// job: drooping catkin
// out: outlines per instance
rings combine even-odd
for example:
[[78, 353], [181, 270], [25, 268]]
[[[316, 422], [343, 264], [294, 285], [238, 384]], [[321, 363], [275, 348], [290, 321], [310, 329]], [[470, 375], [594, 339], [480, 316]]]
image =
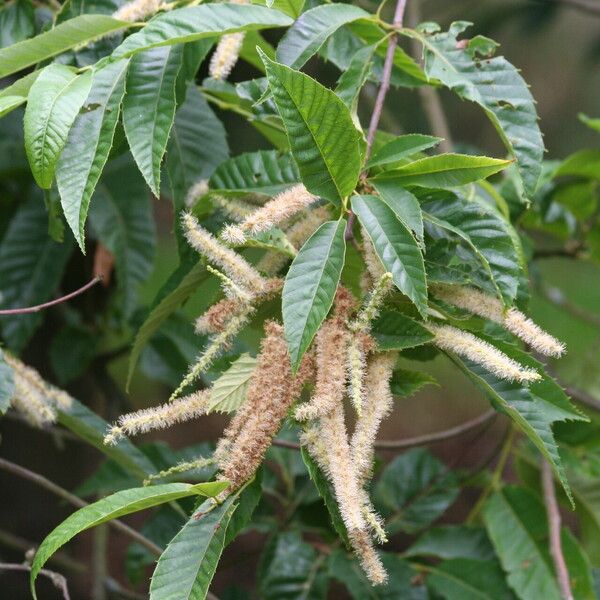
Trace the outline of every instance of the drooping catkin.
[[209, 189], [209, 181], [206, 179], [199, 180], [190, 187], [186, 195], [185, 204], [186, 208], [191, 209], [201, 197], [208, 193]]
[[184, 213], [182, 219], [184, 231], [190, 245], [211, 262], [219, 266], [232, 280], [252, 293], [260, 293], [265, 285], [265, 279], [242, 257], [234, 251], [220, 243], [214, 236], [200, 225], [194, 216], [189, 213]]
[[229, 218], [239, 222], [244, 220], [257, 210], [256, 205], [249, 203], [237, 198], [229, 198], [219, 195], [211, 195], [212, 202]]
[[501, 325], [514, 335], [530, 346], [539, 353], [547, 356], [560, 357], [565, 351], [565, 345], [546, 332], [520, 311], [514, 307], [505, 312], [501, 302], [499, 299], [474, 288], [461, 286], [435, 285], [432, 290], [434, 294], [444, 301], [481, 317], [488, 319]]
[[233, 244], [243, 244], [247, 236], [266, 231], [309, 206], [319, 198], [310, 193], [303, 185], [299, 184], [279, 194], [238, 224], [227, 226], [222, 235], [224, 239]]
[[219, 41], [216, 49], [211, 58], [209, 69], [209, 73], [210, 77], [216, 80], [225, 80], [230, 74], [238, 60], [240, 51], [245, 37], [245, 32], [236, 32], [229, 34], [223, 35]]
[[373, 585], [382, 585], [386, 583], [388, 575], [376, 550], [373, 545], [368, 532], [361, 530], [349, 531], [349, 538], [354, 551], [358, 557], [362, 568]]
[[141, 21], [154, 14], [158, 11], [161, 4], [161, 0], [134, 0], [131, 2], [126, 3], [113, 13], [113, 18], [124, 21], [131, 22]]
[[159, 429], [165, 429], [176, 424], [194, 419], [206, 413], [210, 398], [210, 389], [205, 389], [193, 393], [187, 396], [159, 406], [144, 409], [131, 413], [123, 415], [118, 419], [117, 425], [112, 426], [104, 439], [104, 444], [116, 444], [119, 439], [125, 436], [136, 435]]
[[435, 336], [434, 342], [440, 349], [454, 353], [479, 364], [498, 378], [510, 381], [531, 382], [538, 381], [542, 377], [535, 370], [524, 367], [493, 346], [470, 333], [451, 326], [428, 324], [427, 326]]

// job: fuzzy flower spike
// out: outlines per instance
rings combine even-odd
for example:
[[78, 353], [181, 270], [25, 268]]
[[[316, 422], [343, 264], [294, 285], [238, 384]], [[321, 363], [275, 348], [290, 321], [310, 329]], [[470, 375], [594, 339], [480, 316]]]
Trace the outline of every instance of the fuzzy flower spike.
[[433, 289], [434, 294], [446, 302], [471, 313], [499, 324], [541, 354], [558, 358], [565, 352], [565, 345], [543, 330], [529, 318], [516, 308], [511, 308], [505, 311], [499, 299], [473, 288], [447, 285], [436, 285]]
[[161, 4], [161, 0], [132, 0], [134, 1], [123, 4], [113, 15], [114, 18], [122, 21], [133, 22], [141, 21], [155, 14], [159, 9]]

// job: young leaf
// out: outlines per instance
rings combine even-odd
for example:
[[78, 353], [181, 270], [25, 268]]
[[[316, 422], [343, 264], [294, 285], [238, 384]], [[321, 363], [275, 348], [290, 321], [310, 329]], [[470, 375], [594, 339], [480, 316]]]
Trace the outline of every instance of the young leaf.
[[439, 155], [423, 158], [377, 176], [372, 179], [375, 184], [379, 181], [388, 181], [400, 186], [416, 186], [434, 188], [450, 188], [460, 186], [486, 178], [508, 167], [512, 161], [476, 156], [456, 154], [443, 154]]
[[423, 219], [420, 205], [417, 199], [411, 192], [388, 181], [381, 181], [374, 184], [376, 191], [380, 194], [381, 200], [387, 204], [394, 212], [397, 218], [409, 229], [413, 231], [418, 241], [423, 244]]
[[105, 15], [95, 14], [77, 16], [31, 39], [25, 40], [0, 50], [0, 79], [80, 45], [95, 40], [108, 34], [132, 25]]
[[229, 522], [237, 506], [235, 502], [238, 495], [231, 495], [221, 505], [208, 501], [200, 505], [185, 525], [171, 541], [159, 559], [152, 577], [150, 588], [150, 600], [200, 600], [205, 598], [224, 546], [225, 537]]
[[2, 351], [0, 349], [0, 415], [5, 414], [9, 407], [14, 394], [14, 377], [12, 368], [5, 361]]
[[288, 30], [278, 45], [277, 54], [277, 61], [295, 69], [300, 69], [321, 47], [336, 30], [349, 23], [361, 19], [373, 19], [372, 15], [361, 8], [354, 6], [341, 3], [337, 4], [325, 4], [311, 9], [303, 13]]
[[344, 263], [345, 249], [344, 233], [346, 224], [344, 219], [325, 223], [307, 240], [290, 266], [284, 285], [282, 295], [282, 307], [285, 335], [288, 345], [293, 372], [296, 371], [304, 354], [332, 305]]
[[465, 45], [456, 38], [471, 24], [464, 22], [456, 22], [451, 25], [449, 31], [430, 35], [414, 31], [404, 31], [408, 35], [416, 38], [424, 45], [425, 72], [429, 78], [438, 80], [464, 98], [480, 105], [498, 132], [508, 150], [515, 156], [526, 194], [530, 196], [535, 191], [540, 175], [544, 149], [542, 136], [539, 129], [535, 103], [527, 85], [516, 68], [503, 57], [493, 58], [478, 56], [479, 50], [476, 37]]
[[65, 217], [81, 249], [85, 253], [84, 239], [85, 235], [85, 223], [92, 195], [109, 155], [125, 89], [125, 76], [128, 65], [127, 59], [108, 64], [94, 72], [91, 91], [83, 108], [75, 120], [69, 132], [66, 144], [58, 162], [56, 173], [57, 184]]
[[215, 412], [230, 413], [236, 411], [245, 401], [249, 382], [257, 364], [257, 360], [248, 354], [244, 354], [232, 363], [231, 367], [220, 376], [214, 383], [211, 392], [211, 397], [208, 412]]
[[178, 44], [240, 31], [250, 31], [269, 28], [290, 26], [293, 21], [290, 17], [276, 10], [254, 5], [214, 4], [180, 8], [161, 14], [148, 23], [142, 30], [128, 37], [113, 53], [113, 57], [124, 57], [152, 47]]
[[37, 598], [35, 590], [35, 581], [39, 572], [50, 557], [62, 546], [80, 532], [119, 517], [185, 497], [198, 495], [207, 496], [215, 496], [228, 486], [228, 482], [210, 482], [197, 484], [174, 483], [123, 490], [80, 509], [66, 519], [46, 537], [36, 552], [31, 570], [31, 590], [33, 597]]
[[414, 347], [429, 343], [434, 337], [431, 332], [416, 321], [405, 315], [399, 312], [390, 310], [382, 311], [372, 324], [372, 332], [375, 339], [380, 350], [400, 350]]
[[285, 126], [293, 155], [298, 165], [303, 182], [308, 190], [337, 204], [352, 193], [357, 182], [361, 166], [359, 139], [360, 135], [353, 123], [349, 110], [334, 92], [324, 87], [308, 76], [271, 60], [263, 54], [269, 84]]
[[588, 127], [600, 133], [600, 118], [592, 118], [588, 116], [583, 113], [579, 113], [578, 117], [581, 122]]
[[123, 105], [123, 124], [132, 154], [142, 174], [156, 197], [160, 196], [160, 180], [161, 164], [175, 116], [176, 102], [176, 82], [183, 58], [183, 45], [151, 48], [132, 57], [127, 77], [127, 91]]
[[483, 517], [489, 535], [507, 575], [507, 580], [509, 584], [523, 600], [538, 600], [542, 598], [549, 600], [561, 600], [561, 595], [558, 588], [548, 548], [546, 512], [542, 504], [532, 492], [516, 486], [507, 486], [490, 497], [484, 506]]
[[421, 314], [425, 314], [427, 306], [427, 291], [423, 258], [421, 252], [415, 239], [389, 206], [376, 196], [352, 196], [352, 209], [365, 229], [374, 247], [377, 254], [387, 271], [392, 273], [394, 283], [399, 290], [411, 299]]
[[408, 157], [436, 146], [442, 141], [442, 138], [427, 135], [417, 134], [410, 134], [400, 136], [380, 148], [369, 161], [365, 167], [370, 168], [395, 163]]
[[393, 395], [404, 397], [408, 397], [419, 391], [422, 388], [430, 384], [439, 386], [435, 378], [428, 374], [420, 371], [407, 370], [403, 369], [394, 369], [390, 384], [390, 388]]

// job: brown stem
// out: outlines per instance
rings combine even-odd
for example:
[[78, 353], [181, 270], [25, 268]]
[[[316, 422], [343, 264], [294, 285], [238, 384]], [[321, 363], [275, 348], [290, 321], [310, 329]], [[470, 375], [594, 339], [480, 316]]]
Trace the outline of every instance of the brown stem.
[[[4, 470], [44, 488], [78, 508], [88, 506], [88, 503], [41, 475], [0, 457], [0, 469]], [[147, 538], [121, 521], [115, 519], [108, 522], [109, 525], [133, 539], [142, 545], [155, 555], [160, 556], [162, 553], [162, 549]]]
[[6, 309], [0, 310], [0, 316], [17, 315], [35, 313], [52, 306], [63, 303], [82, 294], [102, 280], [97, 276], [80, 288], [66, 295], [48, 302], [30, 307], [11, 309]]
[[570, 585], [569, 576], [561, 546], [560, 532], [561, 528], [561, 518], [556, 497], [553, 476], [550, 464], [547, 460], [542, 459], [542, 480], [544, 501], [546, 508], [549, 527], [550, 547], [550, 552], [553, 560], [561, 594], [564, 600], [573, 600], [573, 596]]
[[[42, 569], [39, 573], [49, 578], [52, 582], [61, 592], [65, 600], [70, 600], [70, 598], [66, 578], [62, 575], [58, 573], [44, 569]], [[6, 563], [0, 563], [0, 571], [16, 571], [31, 572], [31, 566], [26, 564]]]
[[[465, 423], [445, 430], [429, 434], [407, 438], [403, 440], [386, 440], [375, 442], [375, 448], [382, 450], [396, 450], [419, 446], [446, 440], [459, 436], [479, 427], [489, 421], [497, 415], [496, 411], [492, 409]], [[280, 439], [274, 439], [272, 444], [281, 447], [296, 450], [300, 449], [300, 444], [286, 440]]]

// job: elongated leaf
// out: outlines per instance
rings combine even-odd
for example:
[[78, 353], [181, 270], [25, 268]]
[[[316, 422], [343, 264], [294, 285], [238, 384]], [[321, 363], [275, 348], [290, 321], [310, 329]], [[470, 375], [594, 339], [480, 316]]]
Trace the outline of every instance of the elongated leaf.
[[130, 26], [130, 23], [120, 21], [108, 16], [96, 14], [94, 15], [81, 15], [67, 21], [31, 39], [25, 40], [0, 50], [0, 79], [73, 48], [83, 43], [89, 42], [108, 34]]
[[254, 5], [209, 4], [198, 6], [181, 8], [164, 13], [155, 18], [139, 32], [128, 37], [112, 54], [116, 57], [123, 57], [153, 47], [189, 42], [209, 37], [214, 37], [238, 31], [250, 31], [291, 25], [293, 21], [290, 17], [276, 10]]
[[392, 273], [394, 283], [399, 290], [411, 299], [420, 312], [424, 315], [427, 305], [427, 291], [423, 258], [416, 241], [410, 232], [388, 205], [375, 196], [352, 196], [352, 208], [368, 235], [374, 247], [377, 254], [387, 271]]
[[174, 275], [175, 279], [170, 283], [171, 290], [156, 304], [139, 330], [134, 341], [129, 360], [127, 383], [128, 388], [141, 352], [152, 336], [160, 327], [169, 316], [173, 313], [197, 290], [199, 286], [207, 277], [207, 271], [200, 262], [190, 269], [180, 268]]
[[598, 596], [594, 588], [594, 578], [591, 567], [590, 560], [583, 550], [579, 542], [566, 526], [561, 529], [561, 544], [574, 598], [585, 600], [597, 600]]
[[452, 359], [467, 375], [500, 409], [512, 419], [551, 464], [570, 501], [573, 502], [570, 489], [552, 430], [552, 425], [557, 422], [568, 421], [583, 421], [588, 420], [572, 406], [564, 392], [552, 379], [544, 374], [540, 364], [529, 355], [508, 344], [504, 344], [478, 334], [488, 342], [496, 346], [513, 360], [542, 374], [542, 379], [525, 387], [517, 383], [498, 379], [487, 371], [480, 365], [453, 355]]
[[2, 351], [0, 349], [0, 415], [5, 414], [9, 407], [14, 395], [14, 377], [12, 368], [5, 361]]
[[434, 147], [440, 143], [442, 139], [437, 137], [419, 134], [409, 134], [400, 136], [380, 148], [369, 161], [366, 166], [369, 168], [376, 166], [391, 164], [415, 154]]
[[591, 149], [589, 150], [581, 150], [569, 156], [559, 167], [555, 173], [555, 177], [566, 176], [583, 177], [593, 179], [600, 179], [600, 150]]
[[442, 196], [438, 199], [421, 203], [424, 219], [428, 225], [427, 229], [433, 237], [438, 238], [442, 236], [456, 237], [466, 243], [467, 250], [457, 247], [456, 252], [458, 257], [466, 262], [473, 262], [473, 256], [483, 269], [472, 272], [472, 279], [480, 286], [501, 297], [505, 304], [510, 305], [516, 297], [518, 286], [518, 278], [521, 272], [519, 252], [515, 246], [507, 223], [492, 209], [483, 203], [467, 201], [457, 197], [453, 200], [446, 196]]
[[409, 229], [413, 231], [418, 241], [423, 243], [423, 218], [419, 202], [415, 196], [407, 190], [389, 181], [380, 181], [373, 185], [380, 195], [382, 200], [392, 209], [398, 219]]
[[491, 496], [484, 507], [483, 516], [487, 530], [504, 569], [507, 573], [507, 581], [523, 600], [538, 600], [542, 598], [550, 600], [562, 600], [556, 581], [546, 540], [547, 532], [546, 511], [536, 496], [523, 488], [508, 486]]
[[205, 598], [224, 546], [226, 531], [232, 515], [236, 508], [236, 495], [230, 495], [220, 506], [208, 501], [200, 506], [180, 531], [171, 541], [159, 559], [151, 580], [150, 591], [150, 600], [201, 600]]
[[390, 181], [399, 186], [417, 186], [435, 188], [450, 188], [464, 185], [490, 176], [510, 166], [512, 161], [491, 158], [457, 154], [445, 154], [423, 158], [406, 165], [386, 172], [373, 178], [373, 182], [384, 181]]
[[[20, 206], [8, 227], [0, 244], [0, 307], [8, 309], [32, 306], [50, 300], [61, 279], [67, 262], [73, 250], [73, 244], [70, 240], [58, 245], [48, 234], [48, 217], [40, 194], [35, 194]], [[24, 347], [41, 322], [42, 313], [0, 317], [0, 324], [3, 339], [11, 349], [18, 351]]]
[[377, 344], [378, 348], [382, 350], [397, 350], [414, 347], [431, 342], [434, 336], [431, 332], [416, 321], [405, 315], [396, 311], [387, 310], [382, 312], [372, 324], [372, 332]]
[[10, 85], [4, 88], [0, 92], [0, 117], [4, 116], [19, 106], [26, 102], [31, 87], [39, 75], [42, 71], [38, 70], [22, 77]]
[[222, 163], [215, 171], [210, 180], [211, 189], [220, 192], [234, 195], [252, 193], [257, 193], [272, 196], [300, 182], [300, 175], [295, 162], [289, 153], [281, 154], [274, 150], [262, 151], [241, 154]]
[[478, 56], [478, 38], [474, 38], [465, 45], [456, 39], [470, 24], [465, 22], [456, 22], [451, 25], [449, 31], [430, 35], [411, 31], [405, 33], [420, 40], [424, 47], [425, 71], [429, 78], [438, 80], [464, 98], [480, 105], [497, 130], [508, 150], [515, 156], [526, 194], [531, 195], [535, 191], [540, 175], [544, 148], [542, 136], [538, 126], [535, 103], [527, 85], [516, 68], [503, 57], [489, 58], [489, 52], [493, 47], [488, 44], [485, 51], [488, 56]]
[[282, 308], [285, 336], [288, 344], [293, 372], [296, 371], [304, 354], [331, 307], [337, 288], [344, 263], [345, 251], [344, 231], [346, 223], [344, 219], [325, 223], [308, 239], [290, 266], [284, 285], [282, 295]]
[[326, 4], [310, 9], [301, 15], [283, 37], [278, 46], [277, 53], [277, 61], [292, 68], [299, 69], [314, 55], [334, 32], [344, 25], [359, 19], [373, 19], [372, 15], [359, 7], [340, 3], [338, 4]]
[[407, 370], [403, 369], [395, 369], [390, 380], [390, 389], [392, 393], [397, 396], [407, 397], [412, 395], [425, 386], [431, 384], [439, 386], [435, 378], [428, 374], [420, 371]]
[[208, 412], [216, 411], [226, 413], [230, 413], [235, 411], [242, 405], [245, 400], [250, 379], [256, 367], [257, 360], [247, 354], [243, 354], [214, 383], [211, 392], [211, 399]]
[[28, 0], [17, 0], [14, 2], [3, 4], [0, 10], [0, 48], [8, 46], [33, 36], [35, 32], [35, 16], [33, 4]]
[[54, 553], [78, 533], [116, 518], [185, 497], [197, 495], [208, 496], [214, 496], [227, 487], [228, 482], [211, 482], [197, 484], [175, 483], [123, 490], [92, 504], [80, 509], [65, 520], [46, 537], [36, 552], [31, 571], [31, 589], [33, 596], [37, 598], [34, 585], [36, 577], [43, 566]]
[[376, 44], [359, 49], [354, 55], [347, 69], [342, 72], [335, 89], [336, 93], [353, 114], [356, 113], [359, 95], [362, 88], [368, 80], [371, 72], [373, 56], [377, 48]]
[[351, 194], [357, 182], [361, 166], [359, 141], [360, 135], [353, 123], [349, 110], [336, 94], [306, 75], [270, 60], [263, 55], [268, 81], [285, 126], [293, 155], [298, 165], [303, 182], [309, 191], [337, 203]]
[[124, 156], [110, 163], [99, 183], [94, 196], [94, 203], [91, 207], [89, 216], [91, 227], [97, 238], [108, 248], [115, 258], [116, 273], [119, 292], [119, 311], [125, 319], [129, 318], [137, 306], [137, 295], [140, 285], [147, 280], [152, 271], [156, 244], [156, 234], [151, 202], [143, 180], [135, 171], [135, 167], [129, 156]]
[[29, 162], [35, 179], [39, 186], [43, 188], [51, 187], [58, 158], [66, 142], [69, 130], [88, 95], [91, 85], [91, 71], [78, 76], [68, 67], [58, 64], [51, 64], [43, 70], [30, 89], [24, 120], [25, 145]]
[[580, 121], [588, 127], [600, 133], [600, 118], [592, 118], [582, 113], [579, 113], [578, 117]]
[[142, 174], [156, 197], [160, 196], [160, 182], [161, 164], [175, 116], [176, 100], [176, 82], [183, 58], [183, 45], [153, 48], [135, 55], [132, 59], [127, 78], [127, 91], [123, 105], [123, 124], [132, 154]]
[[127, 59], [106, 64], [94, 73], [91, 90], [84, 107], [75, 120], [70, 130], [65, 147], [59, 159], [56, 174], [58, 188], [65, 217], [81, 249], [84, 254], [85, 223], [92, 195], [109, 155], [125, 89], [125, 76], [128, 65]]
[[0, 118], [23, 104], [27, 101], [27, 97], [21, 96], [16, 96], [7, 95], [0, 97]]
[[461, 525], [447, 525], [430, 529], [422, 534], [416, 542], [412, 544], [404, 554], [406, 556], [429, 556], [447, 560], [459, 558], [465, 558], [486, 561], [495, 559], [495, 553], [484, 527]]

